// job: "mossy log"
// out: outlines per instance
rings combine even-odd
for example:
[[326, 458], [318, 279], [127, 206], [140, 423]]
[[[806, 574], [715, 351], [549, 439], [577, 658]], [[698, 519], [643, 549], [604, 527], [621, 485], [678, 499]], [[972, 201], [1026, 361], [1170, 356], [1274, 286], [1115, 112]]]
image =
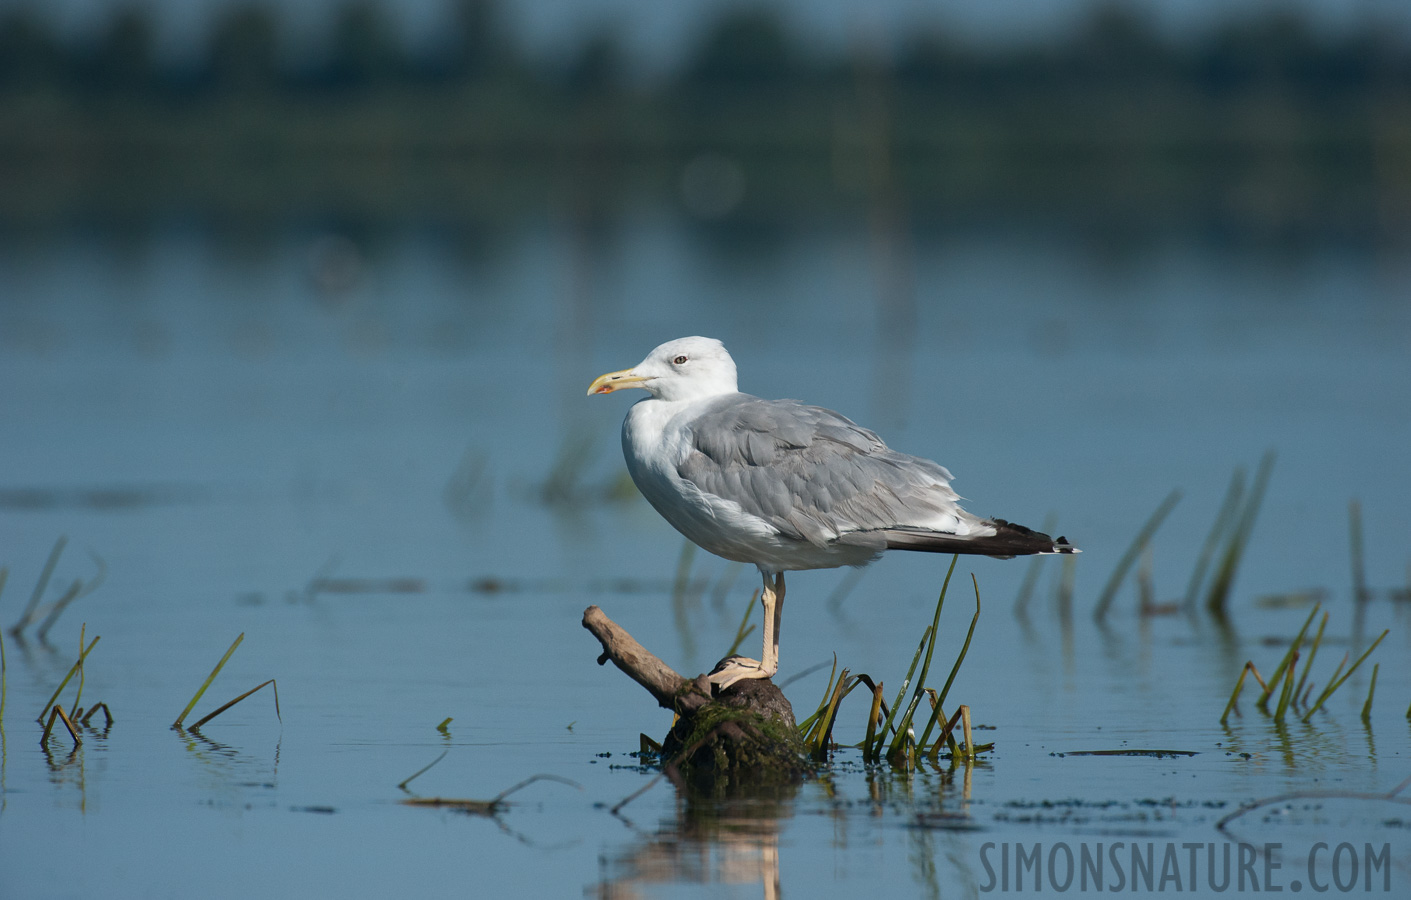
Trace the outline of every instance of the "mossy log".
[[583, 624], [600, 642], [604, 651], [598, 658], [599, 666], [610, 661], [649, 692], [661, 707], [677, 713], [677, 720], [662, 742], [663, 762], [669, 774], [678, 772], [693, 787], [716, 791], [744, 785], [754, 786], [798, 780], [809, 767], [799, 738], [792, 706], [771, 679], [742, 680], [714, 695], [705, 673], [691, 680], [674, 671], [595, 606], [589, 606], [583, 616]]

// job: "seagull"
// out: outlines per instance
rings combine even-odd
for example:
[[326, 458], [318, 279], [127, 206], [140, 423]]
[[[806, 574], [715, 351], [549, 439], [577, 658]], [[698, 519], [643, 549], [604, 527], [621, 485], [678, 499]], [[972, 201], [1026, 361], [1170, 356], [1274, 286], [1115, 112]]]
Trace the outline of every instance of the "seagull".
[[651, 395], [632, 405], [622, 425], [622, 444], [628, 470], [639, 491], [668, 522], [695, 544], [722, 558], [756, 565], [763, 580], [763, 659], [729, 658], [707, 677], [717, 692], [740, 680], [770, 678], [776, 673], [785, 571], [866, 565], [890, 549], [1011, 558], [1019, 555], [1079, 553], [1070, 543], [1003, 520], [983, 518], [960, 508], [950, 472], [938, 463], [891, 450], [877, 435], [836, 412], [790, 400], [768, 400], [737, 391], [737, 367], [721, 341], [694, 335], [660, 344], [636, 367], [601, 375], [588, 387], [588, 396], [639, 387]]

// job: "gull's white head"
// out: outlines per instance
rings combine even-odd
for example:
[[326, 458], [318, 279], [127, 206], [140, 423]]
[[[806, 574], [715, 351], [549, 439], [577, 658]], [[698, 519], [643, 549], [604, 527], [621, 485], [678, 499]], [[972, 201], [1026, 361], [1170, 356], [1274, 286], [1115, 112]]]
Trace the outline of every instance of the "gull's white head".
[[711, 338], [694, 336], [677, 339], [658, 346], [638, 365], [630, 369], [605, 374], [596, 379], [587, 390], [589, 395], [607, 393], [630, 387], [646, 389], [655, 398], [670, 401], [694, 400], [737, 391], [737, 377], [735, 364], [721, 342]]

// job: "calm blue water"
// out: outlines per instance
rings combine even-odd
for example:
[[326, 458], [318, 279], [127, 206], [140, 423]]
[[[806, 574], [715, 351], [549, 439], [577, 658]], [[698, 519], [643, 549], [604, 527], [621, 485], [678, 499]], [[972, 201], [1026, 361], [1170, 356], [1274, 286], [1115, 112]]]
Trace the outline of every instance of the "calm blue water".
[[[983, 843], [1149, 841], [1221, 842], [1214, 822], [1241, 802], [1293, 791], [1388, 792], [1411, 773], [1411, 604], [1392, 599], [1411, 579], [1411, 259], [1393, 254], [1317, 246], [1298, 255], [1232, 251], [1177, 238], [1113, 252], [1068, 235], [1000, 230], [921, 236], [911, 249], [913, 290], [882, 300], [867, 233], [821, 225], [727, 245], [667, 217], [641, 212], [608, 234], [583, 236], [552, 220], [476, 235], [397, 228], [352, 239], [291, 230], [253, 245], [179, 226], [134, 236], [79, 233], [0, 245], [0, 560], [11, 567], [0, 623], [18, 619], [57, 536], [70, 538], [46, 599], [106, 565], [106, 581], [62, 616], [44, 644], [7, 638], [7, 690], [0, 758], [0, 893], [15, 897], [342, 894], [748, 896], [879, 890], [890, 896], [975, 896], [986, 883]], [[606, 810], [652, 777], [633, 768], [639, 731], [660, 738], [671, 719], [622, 675], [592, 664], [599, 648], [578, 619], [595, 602], [682, 672], [706, 669], [728, 648], [756, 576], [698, 553], [692, 575], [712, 586], [678, 611], [670, 598], [682, 541], [642, 502], [601, 499], [622, 471], [616, 433], [630, 398], [582, 396], [594, 375], [633, 364], [660, 341], [690, 333], [722, 338], [739, 363], [743, 390], [831, 406], [880, 431], [893, 446], [946, 463], [972, 510], [1039, 526], [1048, 514], [1082, 548], [1069, 623], [1054, 608], [1060, 565], [1046, 560], [1026, 623], [1009, 611], [1028, 562], [962, 561], [943, 620], [937, 668], [948, 669], [974, 609], [968, 574], [979, 580], [985, 613], [951, 698], [969, 704], [997, 749], [981, 766], [906, 776], [868, 771], [845, 749], [832, 776], [786, 797], [719, 806], [682, 799], [664, 782], [613, 816]], [[780, 679], [830, 659], [896, 686], [933, 608], [946, 560], [893, 554], [870, 569], [836, 614], [826, 604], [844, 572], [792, 575]], [[1234, 591], [1232, 631], [1203, 616], [1140, 618], [1130, 582], [1103, 629], [1089, 619], [1095, 597], [1140, 524], [1173, 487], [1185, 495], [1154, 541], [1151, 569], [1158, 601], [1178, 599], [1230, 476], [1272, 448], [1279, 461]], [[1272, 606], [1259, 598], [1318, 589], [1332, 618], [1312, 679], [1322, 683], [1343, 652], [1387, 628], [1370, 728], [1358, 718], [1371, 672], [1360, 669], [1312, 725], [1275, 729], [1246, 699], [1229, 731], [1216, 722], [1245, 659], [1269, 673], [1309, 609]], [[1410, 810], [1385, 801], [1319, 800], [1241, 819], [1236, 838], [1284, 843], [1289, 857], [1328, 837], [1393, 846], [1393, 886], [1411, 884]], [[71, 755], [66, 737], [41, 750], [33, 718], [73, 662], [82, 625], [103, 638], [88, 660], [83, 702], [107, 701], [117, 722]], [[582, 785], [532, 784], [496, 819], [401, 806], [397, 784], [448, 749], [447, 758], [411, 785], [420, 796], [486, 797], [539, 772]], [[167, 727], [238, 633], [246, 638], [196, 713], [277, 677], [282, 720], [265, 690], [189, 737]], [[1371, 600], [1358, 624], [1350, 597], [1348, 500], [1362, 506]], [[406, 590], [308, 591], [313, 579], [406, 579]], [[562, 456], [581, 463], [563, 502], [545, 502], [544, 487]], [[1198, 751], [1186, 758], [1056, 756], [1121, 747]], [[801, 716], [818, 703], [827, 669], [787, 687]], [[867, 709], [860, 693], [844, 704], [838, 739], [858, 741]]]

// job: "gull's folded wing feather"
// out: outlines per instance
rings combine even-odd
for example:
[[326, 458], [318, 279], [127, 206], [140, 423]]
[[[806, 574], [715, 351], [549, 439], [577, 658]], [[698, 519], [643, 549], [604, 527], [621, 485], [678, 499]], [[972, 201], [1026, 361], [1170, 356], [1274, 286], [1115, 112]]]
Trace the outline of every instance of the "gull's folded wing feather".
[[738, 504], [744, 511], [770, 523], [785, 535], [821, 546], [839, 539], [868, 543], [866, 535], [896, 528], [929, 530], [953, 534], [992, 533], [987, 522], [959, 508], [948, 470], [933, 462], [893, 451], [876, 435], [835, 412], [789, 400], [774, 401], [734, 393], [714, 401], [691, 422], [691, 449], [677, 468], [678, 474], [703, 492]]

